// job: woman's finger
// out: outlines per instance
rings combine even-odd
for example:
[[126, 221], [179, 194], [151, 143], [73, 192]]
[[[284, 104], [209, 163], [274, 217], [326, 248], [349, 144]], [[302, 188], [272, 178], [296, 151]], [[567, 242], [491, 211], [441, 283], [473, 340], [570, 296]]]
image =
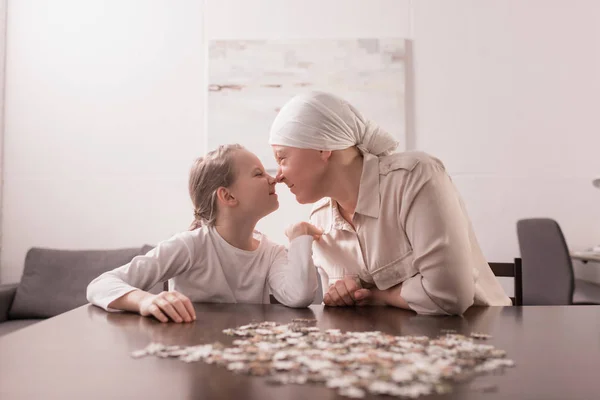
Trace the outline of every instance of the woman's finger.
[[340, 297], [345, 305], [349, 306], [354, 305], [354, 300], [350, 294], [347, 289], [345, 280], [340, 280], [335, 283], [335, 288]]
[[365, 305], [369, 305], [372, 298], [372, 292], [368, 289], [358, 289], [354, 294], [354, 296], [357, 302], [357, 305], [363, 306]]
[[343, 281], [345, 285], [346, 289], [353, 299], [354, 299], [354, 294], [357, 290], [361, 289], [361, 286], [357, 282], [357, 278], [354, 277], [356, 276], [346, 276]]
[[337, 296], [336, 297], [336, 305], [339, 306], [347, 306], [346, 302], [342, 297], [341, 293], [338, 290], [337, 292], [337, 287], [334, 286], [332, 289], [334, 290]]
[[337, 291], [334, 285], [329, 288], [328, 294], [330, 297], [332, 301], [333, 305], [338, 306], [346, 305], [345, 304], [343, 300], [342, 300]]
[[169, 320], [165, 314], [161, 312], [160, 308], [155, 304], [151, 304], [148, 309], [151, 315], [161, 322], [165, 323], [169, 321]]

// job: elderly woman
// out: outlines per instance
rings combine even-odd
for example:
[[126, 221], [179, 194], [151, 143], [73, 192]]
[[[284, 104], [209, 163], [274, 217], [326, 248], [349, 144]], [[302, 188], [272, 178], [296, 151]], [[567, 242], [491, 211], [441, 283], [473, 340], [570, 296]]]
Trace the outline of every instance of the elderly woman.
[[454, 315], [461, 314], [471, 305], [511, 305], [510, 301], [492, 272], [479, 246], [463, 202], [441, 161], [422, 152], [394, 152], [398, 144], [392, 136], [364, 117], [351, 104], [331, 94], [320, 92], [311, 92], [293, 97], [281, 110], [272, 125], [269, 141], [279, 166], [277, 180], [287, 185], [299, 203], [315, 203], [310, 216], [311, 222], [324, 230], [321, 240], [314, 244], [314, 260], [325, 282], [324, 303], [329, 306], [388, 305], [413, 310], [420, 314]]

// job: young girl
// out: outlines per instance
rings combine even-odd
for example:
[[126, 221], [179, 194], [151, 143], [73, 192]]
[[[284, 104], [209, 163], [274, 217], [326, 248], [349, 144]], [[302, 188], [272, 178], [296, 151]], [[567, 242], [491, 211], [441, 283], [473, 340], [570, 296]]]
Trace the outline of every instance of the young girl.
[[[190, 173], [189, 191], [194, 207], [194, 221], [189, 231], [177, 234], [143, 256], [137, 256], [129, 263], [99, 276], [88, 285], [87, 300], [108, 311], [122, 310], [136, 312], [144, 316], [153, 316], [160, 321], [190, 322], [196, 318], [192, 302], [243, 303], [269, 303], [270, 290], [279, 302], [290, 307], [306, 307], [313, 301], [317, 288], [316, 269], [312, 261], [312, 241], [320, 238], [322, 231], [312, 225], [302, 222], [287, 228], [286, 234], [290, 241], [289, 250], [272, 242], [254, 229], [259, 220], [277, 209], [279, 205], [275, 189], [275, 179], [267, 174], [258, 158], [239, 144], [221, 146], [195, 162]], [[171, 278], [171, 290], [155, 295], [144, 291]]]

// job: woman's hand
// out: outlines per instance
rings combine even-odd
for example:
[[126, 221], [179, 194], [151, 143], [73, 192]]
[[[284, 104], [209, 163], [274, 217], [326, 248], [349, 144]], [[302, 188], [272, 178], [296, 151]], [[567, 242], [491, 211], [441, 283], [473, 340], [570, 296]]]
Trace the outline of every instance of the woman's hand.
[[386, 305], [386, 304], [383, 298], [384, 291], [381, 291], [375, 288], [371, 289], [362, 288], [358, 280], [352, 276], [347, 276], [342, 279], [338, 280], [335, 284], [331, 285], [324, 297], [324, 304], [328, 306], [355, 306], [378, 305]]
[[290, 241], [300, 236], [305, 235], [311, 235], [315, 240], [319, 240], [324, 232], [321, 229], [307, 222], [300, 222], [289, 226], [285, 231], [286, 235]]
[[195, 310], [189, 298], [179, 292], [173, 291], [166, 292], [164, 291], [157, 295], [149, 295], [142, 299], [139, 304], [139, 314], [143, 316], [153, 316], [161, 322], [167, 322], [171, 320], [178, 323], [185, 322], [190, 322], [196, 319]]

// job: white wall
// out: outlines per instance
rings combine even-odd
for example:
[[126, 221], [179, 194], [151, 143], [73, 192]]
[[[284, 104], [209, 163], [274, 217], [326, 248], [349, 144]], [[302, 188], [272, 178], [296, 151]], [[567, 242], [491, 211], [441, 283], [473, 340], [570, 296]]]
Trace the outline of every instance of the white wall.
[[8, 3], [8, 25], [5, 139], [5, 193], [1, 269], [3, 283], [20, 279], [26, 250], [32, 246], [63, 248], [106, 248], [154, 243], [188, 227], [192, 216], [187, 197], [187, 173], [195, 156], [202, 154], [203, 98], [203, 60], [202, 2], [198, 1], [94, 1], [60, 0], [52, 1], [21, 0]]
[[[67, 248], [99, 248], [154, 243], [188, 227], [192, 213], [187, 194], [187, 172], [194, 157], [204, 152], [205, 44], [207, 38], [407, 36], [408, 3], [388, 0], [367, 3], [359, 0], [330, 2], [311, 0], [290, 7], [277, 2], [207, 1], [206, 14], [201, 0], [169, 1], [52, 1], [21, 0], [10, 4], [9, 19], [6, 139], [6, 198], [1, 276], [4, 283], [20, 279], [25, 252], [32, 246]], [[276, 240], [284, 240], [282, 226], [306, 217], [309, 208], [295, 205], [286, 190], [280, 190], [281, 211], [261, 222], [260, 227]]]
[[[188, 168], [193, 158], [203, 152], [206, 39], [397, 36], [413, 39], [416, 146], [443, 159], [464, 196], [484, 251], [490, 260], [503, 261], [518, 255], [515, 228], [517, 218], [547, 215], [559, 220], [573, 248], [600, 244], [600, 191], [592, 187], [590, 178], [600, 174], [600, 138], [595, 95], [600, 87], [600, 32], [594, 21], [599, 21], [600, 5], [593, 1], [505, 1], [313, 0], [300, 2], [221, 0], [202, 0], [158, 1], [59, 1], [21, 0], [9, 3], [8, 18], [3, 231], [0, 277], [4, 283], [19, 280], [26, 250], [32, 246], [68, 248], [100, 248], [154, 243], [188, 226], [191, 214], [186, 185]], [[281, 225], [306, 217], [308, 208], [295, 205], [285, 189], [280, 187], [281, 211], [261, 222], [260, 227], [275, 239], [283, 240]]]
[[[260, 1], [219, 0], [208, 0], [206, 9], [206, 40], [224, 39], [299, 38], [345, 38], [368, 37], [410, 37], [410, 9], [408, 1], [388, 0], [366, 1], [360, 0], [337, 0], [331, 1], [313, 0], [298, 2], [264, 0]], [[277, 190], [279, 194], [280, 209], [259, 222], [258, 229], [267, 233], [270, 238], [281, 243], [288, 242], [282, 230], [288, 225], [307, 218], [312, 205], [300, 205], [296, 203], [294, 197], [282, 184]], [[264, 132], [265, 145], [268, 137], [268, 132]]]
[[415, 1], [415, 30], [417, 146], [439, 156], [447, 165], [467, 200], [478, 233], [487, 255], [494, 259], [507, 259], [514, 255], [516, 246], [514, 221], [519, 218], [538, 216], [552, 216], [560, 222], [570, 242], [577, 247], [600, 243], [600, 192], [592, 186], [591, 179], [600, 172], [600, 122], [598, 115], [600, 84], [600, 3], [593, 1], [474, 1]]
[[6, 0], [0, 0], [0, 257], [1, 259], [2, 247], [2, 214], [3, 192], [3, 149], [4, 127], [4, 98], [5, 76], [5, 58], [6, 36]]
[[[552, 217], [560, 223], [569, 244], [576, 249], [600, 244], [600, 191], [592, 186], [591, 179], [600, 173], [600, 120], [598, 116], [600, 80], [600, 3], [592, 0], [566, 1], [559, 0], [501, 1], [440, 1], [414, 2], [415, 87], [417, 147], [437, 155], [446, 163], [465, 199], [484, 252], [489, 260], [509, 260], [519, 254], [515, 224], [518, 219], [530, 217]], [[600, 281], [600, 267], [588, 263], [586, 277]]]

